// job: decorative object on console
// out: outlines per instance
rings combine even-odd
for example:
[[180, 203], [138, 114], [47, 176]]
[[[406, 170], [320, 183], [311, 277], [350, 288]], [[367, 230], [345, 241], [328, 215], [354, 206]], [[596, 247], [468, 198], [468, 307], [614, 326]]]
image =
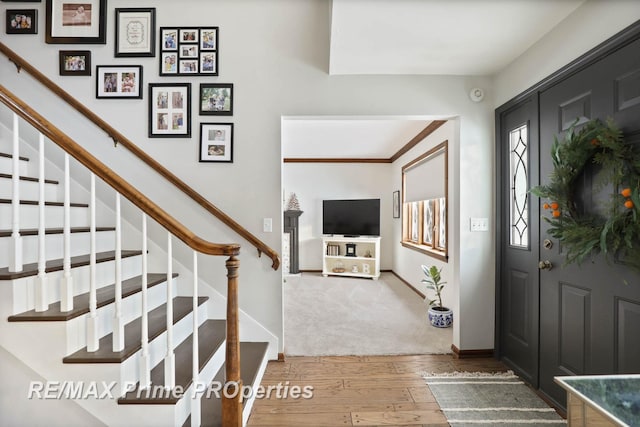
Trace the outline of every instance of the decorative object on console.
[[49, 44], [106, 44], [106, 22], [107, 0], [85, 0], [81, 3], [58, 0], [46, 0], [46, 28], [45, 41]]
[[291, 192], [287, 205], [287, 210], [300, 210], [300, 206], [296, 193]]
[[355, 257], [356, 255], [356, 244], [354, 243], [347, 243], [345, 244], [346, 250], [346, 256]]
[[351, 272], [354, 273], [359, 273], [359, 269], [357, 265], [354, 264], [352, 267]]

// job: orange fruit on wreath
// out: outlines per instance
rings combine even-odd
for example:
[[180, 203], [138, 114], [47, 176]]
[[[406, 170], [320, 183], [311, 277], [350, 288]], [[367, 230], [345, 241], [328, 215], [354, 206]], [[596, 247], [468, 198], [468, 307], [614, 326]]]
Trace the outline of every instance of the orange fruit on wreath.
[[634, 204], [632, 200], [626, 200], [624, 204], [625, 207], [629, 209], [632, 209], [634, 206]]
[[550, 205], [548, 203], [544, 203], [543, 208], [546, 209], [550, 209]]
[[559, 206], [560, 205], [556, 202], [552, 202], [550, 205], [553, 210], [558, 210]]
[[629, 188], [625, 188], [621, 191], [621, 195], [626, 198], [630, 197], [631, 195], [631, 189]]
[[599, 142], [598, 140], [594, 138], [595, 139], [593, 139], [590, 141], [591, 145], [596, 146], [600, 143]]
[[556, 218], [560, 217], [561, 214], [559, 210], [553, 210], [552, 215], [555, 219]]

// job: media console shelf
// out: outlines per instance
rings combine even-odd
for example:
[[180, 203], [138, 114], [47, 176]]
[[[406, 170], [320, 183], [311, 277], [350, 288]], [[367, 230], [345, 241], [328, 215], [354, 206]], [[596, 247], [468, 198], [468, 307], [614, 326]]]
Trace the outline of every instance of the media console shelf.
[[347, 237], [346, 236], [323, 236], [323, 269], [322, 274], [326, 277], [330, 275], [369, 278], [376, 280], [380, 277], [380, 237]]

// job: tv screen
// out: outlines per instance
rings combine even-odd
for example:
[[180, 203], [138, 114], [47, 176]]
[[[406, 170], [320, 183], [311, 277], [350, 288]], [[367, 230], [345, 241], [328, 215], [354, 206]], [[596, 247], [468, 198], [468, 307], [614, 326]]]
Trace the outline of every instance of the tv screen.
[[352, 200], [323, 200], [323, 234], [328, 235], [363, 236], [380, 236], [380, 199], [354, 199]]

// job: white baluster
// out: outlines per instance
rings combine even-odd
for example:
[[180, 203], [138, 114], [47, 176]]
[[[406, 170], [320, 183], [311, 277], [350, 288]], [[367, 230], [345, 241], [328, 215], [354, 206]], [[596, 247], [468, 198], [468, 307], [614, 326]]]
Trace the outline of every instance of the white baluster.
[[198, 277], [197, 252], [193, 250], [193, 333], [192, 364], [192, 384], [193, 390], [191, 402], [191, 426], [200, 426], [201, 419], [200, 400], [197, 396], [197, 390], [200, 388], [199, 383], [199, 354], [198, 349], [199, 345], [198, 338]]
[[63, 276], [61, 282], [61, 312], [67, 312], [73, 310], [73, 278], [71, 274], [71, 266], [70, 221], [70, 178], [69, 155], [65, 152], [64, 161], [64, 203], [63, 248]]
[[20, 211], [19, 178], [20, 174], [19, 169], [19, 124], [18, 115], [14, 113], [13, 118], [13, 129], [12, 178], [12, 243], [13, 249], [10, 255], [9, 271], [16, 272], [22, 271], [23, 267], [23, 245], [22, 238], [20, 234]]
[[121, 254], [122, 250], [121, 235], [121, 213], [120, 194], [116, 193], [116, 216], [115, 267], [115, 306], [113, 326], [113, 351], [118, 352], [124, 350], [124, 324], [122, 316], [122, 261]]
[[46, 273], [45, 230], [45, 190], [44, 163], [45, 159], [44, 152], [44, 136], [41, 132], [39, 135], [39, 202], [38, 200], [39, 212], [38, 243], [38, 273], [35, 286], [35, 311], [40, 312], [48, 310], [49, 306], [47, 294], [47, 283], [48, 281]]
[[173, 343], [173, 301], [172, 282], [173, 278], [172, 267], [172, 246], [171, 233], [167, 233], [168, 237], [167, 242], [167, 290], [166, 294], [167, 308], [167, 314], [166, 318], [167, 326], [167, 350], [164, 363], [165, 371], [165, 388], [172, 389], [175, 387], [175, 357]]
[[148, 320], [147, 281], [147, 216], [143, 211], [142, 216], [142, 282], [141, 295], [142, 299], [141, 322], [141, 345], [140, 368], [140, 388], [143, 389], [149, 388], [151, 384], [150, 373], [151, 368], [150, 364], [150, 360], [148, 340]]
[[90, 217], [90, 283], [89, 306], [90, 312], [87, 321], [87, 351], [92, 352], [97, 351], [99, 347], [97, 307], [96, 260], [96, 208], [95, 185], [95, 175], [91, 172]]

